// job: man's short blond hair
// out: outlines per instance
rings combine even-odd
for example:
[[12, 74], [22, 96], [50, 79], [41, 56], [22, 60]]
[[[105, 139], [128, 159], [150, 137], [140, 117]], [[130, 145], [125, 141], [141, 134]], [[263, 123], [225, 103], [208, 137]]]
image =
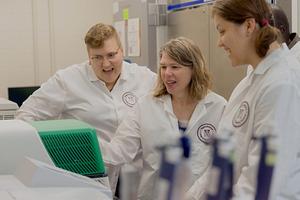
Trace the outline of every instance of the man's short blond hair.
[[122, 48], [120, 40], [116, 30], [113, 26], [101, 23], [98, 23], [91, 27], [86, 34], [85, 39], [85, 44], [86, 44], [88, 48], [102, 48], [104, 44], [104, 40], [105, 41], [114, 37], [116, 40], [120, 48]]

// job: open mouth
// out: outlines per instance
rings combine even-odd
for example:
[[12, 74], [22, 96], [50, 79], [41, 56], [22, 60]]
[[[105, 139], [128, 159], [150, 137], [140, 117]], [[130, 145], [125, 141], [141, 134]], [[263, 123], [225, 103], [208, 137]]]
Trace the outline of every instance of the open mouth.
[[173, 87], [177, 82], [174, 80], [169, 80], [165, 82], [168, 88], [169, 87]]
[[103, 69], [102, 71], [105, 73], [109, 73], [115, 70], [113, 69], [115, 68], [111, 68], [107, 69]]

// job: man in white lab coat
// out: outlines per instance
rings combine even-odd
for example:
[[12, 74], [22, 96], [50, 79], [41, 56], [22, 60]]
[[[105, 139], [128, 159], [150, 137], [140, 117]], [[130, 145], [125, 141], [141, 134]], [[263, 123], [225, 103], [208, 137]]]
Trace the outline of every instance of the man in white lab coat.
[[[216, 132], [220, 118], [226, 103], [225, 99], [209, 90], [210, 86], [210, 77], [205, 66], [202, 54], [199, 48], [191, 41], [182, 37], [171, 40], [161, 48], [160, 57], [160, 63], [158, 83], [154, 91], [154, 94], [150, 94], [140, 99], [133, 111], [123, 122], [118, 129], [116, 134], [110, 143], [105, 146], [104, 151], [110, 151], [106, 153], [104, 159], [107, 164], [116, 165], [120, 165], [131, 161], [138, 156], [138, 152], [142, 150], [143, 169], [141, 182], [138, 193], [138, 200], [146, 200], [163, 199], [157, 192], [157, 184], [160, 160], [159, 153], [155, 147], [170, 144], [174, 144], [183, 133], [191, 138], [192, 148], [191, 155], [192, 179], [187, 185], [192, 188], [186, 192], [186, 199], [190, 200], [199, 199], [204, 199], [208, 172], [210, 168], [211, 154], [211, 149], [210, 144]], [[196, 186], [193, 185], [197, 179], [202, 180], [197, 182]]]
[[274, 5], [272, 5], [272, 10], [274, 19], [274, 23], [275, 27], [279, 29], [281, 32], [284, 39], [284, 41], [288, 46], [292, 54], [300, 61], [300, 39], [299, 35], [295, 32], [294, 33], [290, 33], [290, 29], [288, 19], [286, 15], [283, 10], [279, 7]]
[[[83, 63], [73, 65], [59, 71], [45, 83], [25, 101], [16, 114], [16, 118], [28, 121], [35, 120], [62, 119], [77, 119], [86, 122], [96, 128], [100, 144], [100, 146], [102, 141], [110, 141], [119, 125], [128, 111], [135, 105], [140, 97], [148, 93], [152, 88], [156, 80], [156, 74], [152, 72], [147, 68], [132, 64], [123, 61], [123, 49], [118, 35], [114, 27], [100, 23], [90, 28], [85, 37], [85, 41], [89, 60]], [[110, 179], [113, 190], [114, 188], [116, 179]]]

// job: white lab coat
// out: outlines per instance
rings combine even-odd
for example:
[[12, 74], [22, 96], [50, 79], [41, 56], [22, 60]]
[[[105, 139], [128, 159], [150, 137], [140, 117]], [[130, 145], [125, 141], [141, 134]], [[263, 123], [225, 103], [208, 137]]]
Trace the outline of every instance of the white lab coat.
[[[236, 140], [235, 163], [235, 178], [234, 199], [243, 200], [253, 200], [256, 187], [257, 168], [259, 160], [260, 146], [258, 142], [251, 139], [254, 136], [258, 137], [264, 134], [269, 134], [277, 136], [278, 148], [277, 164], [273, 176], [273, 187], [270, 200], [296, 199], [300, 199], [300, 187], [295, 185], [290, 184], [296, 181], [300, 183], [300, 161], [299, 157], [300, 149], [299, 143], [300, 139], [300, 73], [299, 62], [292, 56], [285, 44], [280, 48], [270, 53], [266, 58], [261, 61], [255, 70], [251, 71], [238, 85], [234, 90], [230, 98], [223, 115], [218, 130], [218, 134], [224, 134], [231, 133]], [[283, 195], [289, 195], [290, 198], [284, 198]]]
[[98, 136], [103, 140], [110, 141], [120, 123], [128, 111], [132, 109], [133, 105], [137, 102], [138, 98], [148, 93], [154, 86], [156, 79], [156, 75], [147, 68], [125, 62], [123, 62], [122, 71], [120, 76], [112, 91], [109, 91], [105, 85], [105, 83], [97, 78], [91, 66], [86, 61], [85, 63], [70, 66], [64, 69], [60, 70], [28, 98], [17, 112], [16, 118], [28, 121], [37, 120], [58, 119], [76, 119], [81, 120], [91, 125], [96, 128]]
[[[300, 41], [298, 42], [291, 48], [290, 49], [291, 54], [298, 60], [299, 63], [300, 61]], [[251, 65], [250, 64], [247, 68], [247, 74], [252, 72], [253, 69]], [[282, 43], [283, 46], [287, 46], [287, 44], [286, 43]]]
[[298, 41], [290, 50], [293, 56], [294, 55], [296, 57], [299, 62], [300, 62], [300, 41]]
[[[111, 142], [104, 147], [104, 151], [109, 151], [104, 154], [109, 157], [104, 157], [105, 162], [110, 165], [120, 165], [129, 162], [135, 158], [139, 150], [142, 150], [143, 169], [141, 182], [139, 188], [138, 200], [152, 200], [156, 199], [157, 192], [155, 189], [155, 181], [157, 180], [159, 165], [159, 153], [155, 148], [155, 146], [168, 144], [172, 143], [180, 137], [180, 133], [178, 127], [178, 121], [173, 111], [171, 99], [170, 95], [166, 95], [158, 98], [154, 97], [150, 94], [140, 100], [135, 108], [123, 122], [118, 129], [116, 134]], [[205, 176], [209, 168], [211, 159], [211, 149], [209, 145], [201, 141], [205, 127], [212, 133], [215, 133], [226, 102], [224, 98], [212, 92], [210, 92], [203, 100], [199, 101], [193, 113], [185, 132], [191, 139], [192, 144], [191, 159], [193, 182], [201, 176]], [[193, 191], [188, 192], [197, 195], [203, 195], [204, 189], [200, 187]]]
[[[105, 83], [97, 78], [91, 66], [86, 62], [71, 66], [59, 71], [45, 83], [41, 85], [41, 88], [28, 98], [17, 112], [16, 118], [28, 121], [37, 120], [58, 119], [77, 119], [85, 122], [95, 127], [99, 140], [101, 146], [102, 141], [110, 141], [119, 125], [128, 111], [132, 109], [133, 105], [137, 102], [138, 98], [148, 93], [154, 86], [156, 79], [156, 75], [147, 68], [125, 62], [123, 62], [121, 74], [112, 91], [109, 91], [105, 85]], [[118, 169], [109, 172], [111, 186], [114, 192], [118, 174]]]

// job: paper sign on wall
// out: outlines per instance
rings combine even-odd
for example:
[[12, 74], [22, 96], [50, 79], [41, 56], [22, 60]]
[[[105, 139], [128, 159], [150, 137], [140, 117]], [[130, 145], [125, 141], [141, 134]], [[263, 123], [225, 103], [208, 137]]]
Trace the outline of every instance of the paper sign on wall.
[[130, 9], [126, 8], [122, 10], [122, 14], [123, 20], [128, 20], [129, 18], [129, 10]]
[[117, 14], [119, 11], [119, 2], [114, 2], [113, 5], [113, 14]]
[[140, 45], [140, 19], [138, 18], [131, 18], [133, 19], [128, 19], [128, 32], [127, 36], [128, 46], [128, 56], [140, 56], [140, 50], [141, 52]]
[[126, 34], [125, 29], [125, 21], [118, 21], [114, 23], [114, 26], [119, 36], [123, 49], [123, 53], [126, 57], [127, 54], [126, 53], [126, 45], [125, 38], [126, 40], [125, 32]]

